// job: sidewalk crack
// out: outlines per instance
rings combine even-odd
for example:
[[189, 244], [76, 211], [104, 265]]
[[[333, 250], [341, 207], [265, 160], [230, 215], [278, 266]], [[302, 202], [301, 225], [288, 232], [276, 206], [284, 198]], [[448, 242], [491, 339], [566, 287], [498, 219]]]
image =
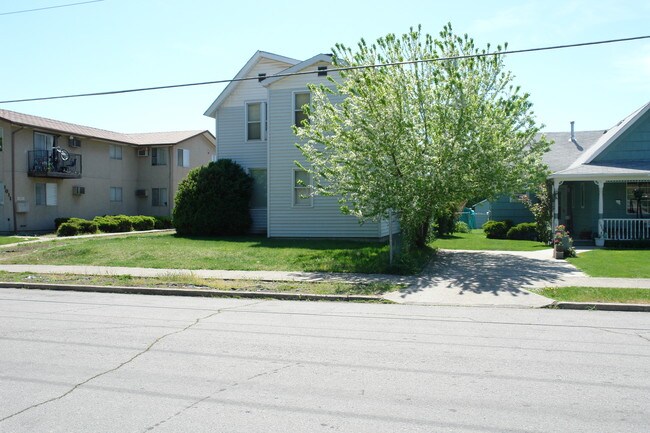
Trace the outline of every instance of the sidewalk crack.
[[97, 374], [83, 381], [76, 384], [67, 391], [60, 395], [40, 402], [27, 407], [23, 409], [0, 419], [0, 423], [26, 412], [49, 403], [57, 401], [62, 399], [69, 395], [82, 386], [98, 378], [114, 372], [131, 363], [141, 356], [145, 354], [149, 351], [157, 344], [164, 339], [170, 336], [182, 333], [197, 325], [202, 321], [217, 315], [225, 311], [240, 308], [253, 306], [265, 301], [256, 302], [234, 307], [222, 308], [215, 311], [205, 316], [197, 318], [193, 322], [181, 329], [167, 333], [157, 338], [144, 349], [137, 353], [127, 360], [114, 367]]

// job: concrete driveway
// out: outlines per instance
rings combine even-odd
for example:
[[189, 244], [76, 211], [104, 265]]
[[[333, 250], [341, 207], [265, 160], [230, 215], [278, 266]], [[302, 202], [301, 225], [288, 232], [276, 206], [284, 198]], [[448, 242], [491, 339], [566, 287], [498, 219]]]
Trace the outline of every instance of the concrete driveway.
[[553, 259], [551, 249], [541, 251], [527, 252], [439, 250], [437, 257], [416, 281], [400, 291], [389, 293], [385, 298], [398, 303], [419, 304], [527, 307], [537, 308], [552, 304], [552, 300], [530, 292], [525, 288], [551, 286], [568, 278], [585, 277], [583, 273], [565, 261]]

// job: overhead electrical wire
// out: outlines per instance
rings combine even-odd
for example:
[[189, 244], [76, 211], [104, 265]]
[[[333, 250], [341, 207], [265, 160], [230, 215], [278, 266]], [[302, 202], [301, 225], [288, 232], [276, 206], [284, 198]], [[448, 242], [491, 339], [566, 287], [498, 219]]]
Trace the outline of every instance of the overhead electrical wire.
[[101, 2], [105, 0], [90, 0], [81, 2], [45, 7], [15, 11], [0, 13], [0, 16], [32, 12], [60, 8], [68, 7], [87, 4], [92, 3]]
[[[327, 72], [333, 72], [415, 64], [453, 60], [496, 56], [555, 50], [625, 42], [646, 39], [650, 39], [650, 35], [616, 39], [550, 46], [523, 49], [492, 52], [427, 59], [388, 63], [332, 68]], [[263, 77], [257, 76], [188, 83], [108, 91], [73, 94], [54, 96], [29, 98], [0, 101], [0, 104], [52, 100], [85, 97], [113, 95], [149, 91], [208, 85], [225, 84], [235, 82], [294, 76], [317, 74], [323, 72], [316, 70], [285, 73], [279, 73]]]

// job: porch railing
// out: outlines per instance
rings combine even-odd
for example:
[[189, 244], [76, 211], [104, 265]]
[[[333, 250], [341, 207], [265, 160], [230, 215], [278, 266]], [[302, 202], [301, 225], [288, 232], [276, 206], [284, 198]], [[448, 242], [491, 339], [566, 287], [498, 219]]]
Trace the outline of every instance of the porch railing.
[[650, 239], [650, 218], [645, 218], [643, 219], [602, 219], [603, 227], [603, 234], [605, 239], [622, 240], [627, 240]]

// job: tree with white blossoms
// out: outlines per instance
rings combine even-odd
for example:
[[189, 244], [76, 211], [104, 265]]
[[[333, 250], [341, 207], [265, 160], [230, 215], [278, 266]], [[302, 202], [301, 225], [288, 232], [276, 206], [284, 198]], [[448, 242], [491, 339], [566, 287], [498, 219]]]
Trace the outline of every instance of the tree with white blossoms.
[[[333, 53], [333, 67], [349, 67], [388, 64], [394, 65], [344, 70], [334, 79], [330, 73], [329, 85], [311, 86], [311, 106], [305, 107], [309, 120], [294, 130], [301, 142], [297, 145], [308, 162], [303, 167], [313, 175], [314, 194], [339, 196], [342, 211], [366, 220], [386, 219], [392, 211], [398, 214], [406, 248], [426, 246], [430, 227], [438, 213], [473, 196], [495, 197], [500, 194], [524, 191], [543, 180], [547, 171], [540, 158], [548, 148], [548, 142], [534, 140], [540, 128], [536, 124], [528, 95], [512, 84], [513, 75], [504, 69], [503, 55], [489, 55], [490, 46], [479, 50], [470, 37], [454, 35], [448, 23], [436, 38], [412, 28], [400, 37], [390, 34], [369, 45], [362, 39], [355, 51], [337, 43]], [[496, 53], [506, 49], [498, 45]]]

